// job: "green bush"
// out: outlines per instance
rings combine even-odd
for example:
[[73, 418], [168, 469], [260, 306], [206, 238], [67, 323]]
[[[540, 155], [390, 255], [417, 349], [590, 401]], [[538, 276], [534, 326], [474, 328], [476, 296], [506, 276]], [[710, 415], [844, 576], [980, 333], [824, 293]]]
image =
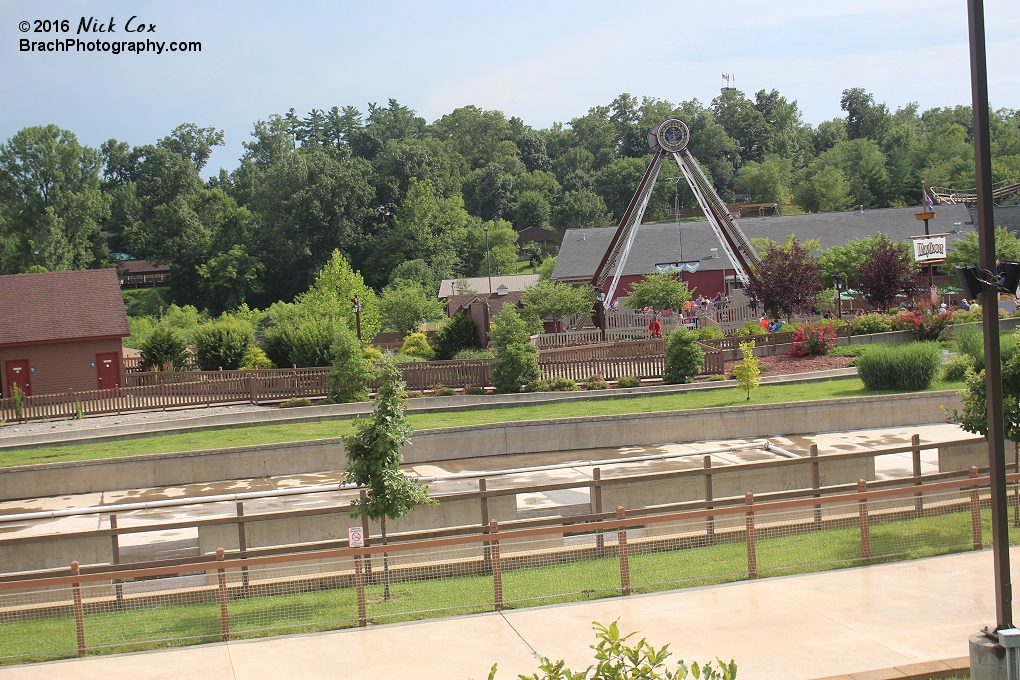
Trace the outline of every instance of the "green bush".
[[484, 387], [476, 386], [467, 386], [465, 389], [465, 395], [485, 395], [486, 391]]
[[355, 334], [343, 325], [337, 333], [330, 349], [332, 364], [329, 376], [330, 386], [328, 394], [329, 401], [333, 403], [344, 403], [366, 401], [369, 396], [368, 381], [374, 377], [376, 360], [380, 357], [378, 351], [373, 348], [363, 349]]
[[392, 359], [397, 363], [408, 363], [423, 362], [426, 360], [420, 357], [399, 352], [394, 352], [392, 355]]
[[758, 335], [762, 335], [768, 332], [760, 326], [760, 321], [752, 320], [748, 320], [737, 330], [736, 334], [741, 336]]
[[635, 388], [641, 386], [641, 380], [635, 376], [622, 376], [617, 381], [618, 388]]
[[855, 357], [861, 356], [869, 345], [855, 344], [854, 345], [836, 346], [829, 350], [829, 354], [834, 356]]
[[248, 324], [234, 319], [226, 319], [199, 325], [194, 331], [193, 338], [196, 349], [196, 360], [202, 371], [229, 370], [238, 370], [248, 349], [253, 342], [252, 330]]
[[[692, 331], [695, 339], [701, 341], [706, 340], [721, 339], [726, 337], [720, 328], [712, 326], [705, 326]], [[758, 330], [762, 330], [760, 325]]]
[[435, 352], [429, 344], [426, 334], [422, 332], [414, 332], [406, 336], [403, 345], [401, 349], [401, 353], [418, 357], [427, 361], [432, 360], [435, 356]]
[[181, 371], [185, 370], [187, 354], [187, 345], [183, 338], [172, 327], [161, 325], [156, 327], [141, 345], [141, 358], [140, 367], [142, 371], [162, 370], [167, 371]]
[[312, 405], [311, 401], [307, 398], [292, 398], [288, 400], [279, 404], [279, 408], [285, 408], [306, 407]]
[[939, 375], [941, 367], [941, 348], [937, 343], [927, 342], [917, 342], [906, 344], [873, 344], [855, 361], [859, 376], [869, 390], [904, 390], [915, 391], [928, 389]]
[[974, 368], [973, 359], [967, 355], [961, 354], [956, 354], [942, 367], [941, 380], [949, 382], [954, 382], [963, 380], [968, 370]]
[[275, 364], [271, 361], [263, 350], [258, 345], [250, 345], [243, 358], [240, 367], [241, 370], [271, 369], [275, 368]]
[[707, 380], [711, 382], [718, 381], [724, 381], [728, 378], [723, 374], [712, 374]]
[[477, 326], [471, 317], [466, 312], [462, 312], [457, 314], [438, 330], [433, 337], [432, 342], [435, 349], [436, 358], [442, 360], [451, 360], [459, 353], [465, 350], [480, 350], [481, 347], [477, 332]]
[[535, 347], [529, 344], [510, 344], [499, 349], [497, 355], [490, 365], [492, 381], [495, 387], [501, 392], [519, 392], [524, 385], [540, 377], [540, 371], [537, 360], [537, 351]]
[[547, 383], [544, 379], [536, 378], [525, 384], [520, 390], [527, 393], [543, 392], [548, 390]]
[[453, 396], [457, 394], [456, 389], [438, 384], [433, 387], [434, 396]]
[[850, 323], [852, 335], [856, 335], [887, 332], [892, 331], [892, 319], [887, 315], [875, 313], [870, 313], [855, 317]]
[[125, 303], [125, 312], [130, 317], [152, 316], [157, 318], [162, 317], [168, 306], [167, 298], [163, 293], [163, 289], [151, 288], [131, 291], [122, 291]]
[[464, 349], [457, 352], [452, 359], [463, 360], [492, 358], [496, 355], [490, 350], [484, 349]]
[[548, 391], [580, 391], [580, 388], [574, 380], [560, 377], [558, 377], [547, 380], [547, 387]]
[[682, 326], [673, 331], [668, 338], [665, 350], [665, 365], [663, 371], [663, 380], [667, 383], [674, 384], [690, 382], [693, 378], [701, 373], [704, 360], [704, 354], [700, 347], [696, 344], [693, 333]]
[[603, 390], [608, 389], [609, 385], [607, 381], [599, 374], [595, 374], [584, 381], [586, 390]]

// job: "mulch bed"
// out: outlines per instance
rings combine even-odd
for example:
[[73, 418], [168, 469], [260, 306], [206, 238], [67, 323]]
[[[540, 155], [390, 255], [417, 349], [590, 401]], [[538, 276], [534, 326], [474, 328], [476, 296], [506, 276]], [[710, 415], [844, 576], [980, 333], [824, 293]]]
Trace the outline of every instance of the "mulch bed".
[[[759, 362], [763, 367], [769, 367], [761, 374], [765, 376], [784, 375], [844, 368], [848, 367], [851, 357], [826, 355], [809, 357], [793, 357], [782, 353], [782, 355], [758, 357]], [[732, 375], [733, 368], [738, 364], [739, 360], [725, 361], [726, 373], [728, 377]]]

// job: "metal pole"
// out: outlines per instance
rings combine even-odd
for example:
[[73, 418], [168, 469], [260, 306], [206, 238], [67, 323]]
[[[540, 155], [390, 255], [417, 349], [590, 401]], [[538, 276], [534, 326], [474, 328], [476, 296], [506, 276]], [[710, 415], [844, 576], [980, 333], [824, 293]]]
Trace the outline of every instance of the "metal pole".
[[[1012, 627], [1012, 595], [1009, 565], [1008, 522], [1005, 476], [1004, 424], [998, 316], [994, 313], [998, 306], [998, 290], [991, 288], [982, 294], [987, 406], [989, 462], [989, 479], [991, 490], [991, 517], [997, 630]], [[995, 271], [996, 266], [989, 130], [989, 117], [983, 0], [968, 0], [969, 34], [971, 62], [971, 74], [980, 265], [983, 269]]]
[[485, 235], [486, 258], [487, 264], [488, 290], [490, 294], [492, 293], [491, 284], [491, 263], [489, 251], [488, 234], [488, 226], [482, 228]]

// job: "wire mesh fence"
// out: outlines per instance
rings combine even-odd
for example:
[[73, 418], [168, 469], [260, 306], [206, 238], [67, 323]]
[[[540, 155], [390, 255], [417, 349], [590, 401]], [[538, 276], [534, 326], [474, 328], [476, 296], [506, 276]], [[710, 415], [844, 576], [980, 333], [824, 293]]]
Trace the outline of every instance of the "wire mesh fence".
[[[985, 478], [834, 497], [755, 504], [750, 496], [744, 506], [629, 518], [619, 509], [616, 521], [500, 532], [494, 522], [488, 534], [416, 541], [406, 544], [229, 560], [219, 550], [217, 563], [109, 572], [0, 584], [0, 663], [10, 664], [84, 654], [117, 652], [291, 633], [301, 633], [591, 599], [865, 565], [979, 549], [991, 543], [988, 489], [967, 488], [966, 484], [987, 483]], [[1015, 484], [1010, 488], [1010, 543], [1020, 543], [1020, 511]]]

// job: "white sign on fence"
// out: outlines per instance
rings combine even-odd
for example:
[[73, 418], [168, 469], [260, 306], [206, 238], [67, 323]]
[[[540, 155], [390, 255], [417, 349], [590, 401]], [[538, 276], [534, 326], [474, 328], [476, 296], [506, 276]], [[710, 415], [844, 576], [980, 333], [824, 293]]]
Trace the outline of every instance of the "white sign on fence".
[[946, 259], [946, 236], [913, 237], [913, 243], [914, 257], [915, 261], [940, 261]]
[[348, 533], [349, 535], [349, 548], [359, 548], [364, 547], [364, 535], [362, 527], [349, 527]]

